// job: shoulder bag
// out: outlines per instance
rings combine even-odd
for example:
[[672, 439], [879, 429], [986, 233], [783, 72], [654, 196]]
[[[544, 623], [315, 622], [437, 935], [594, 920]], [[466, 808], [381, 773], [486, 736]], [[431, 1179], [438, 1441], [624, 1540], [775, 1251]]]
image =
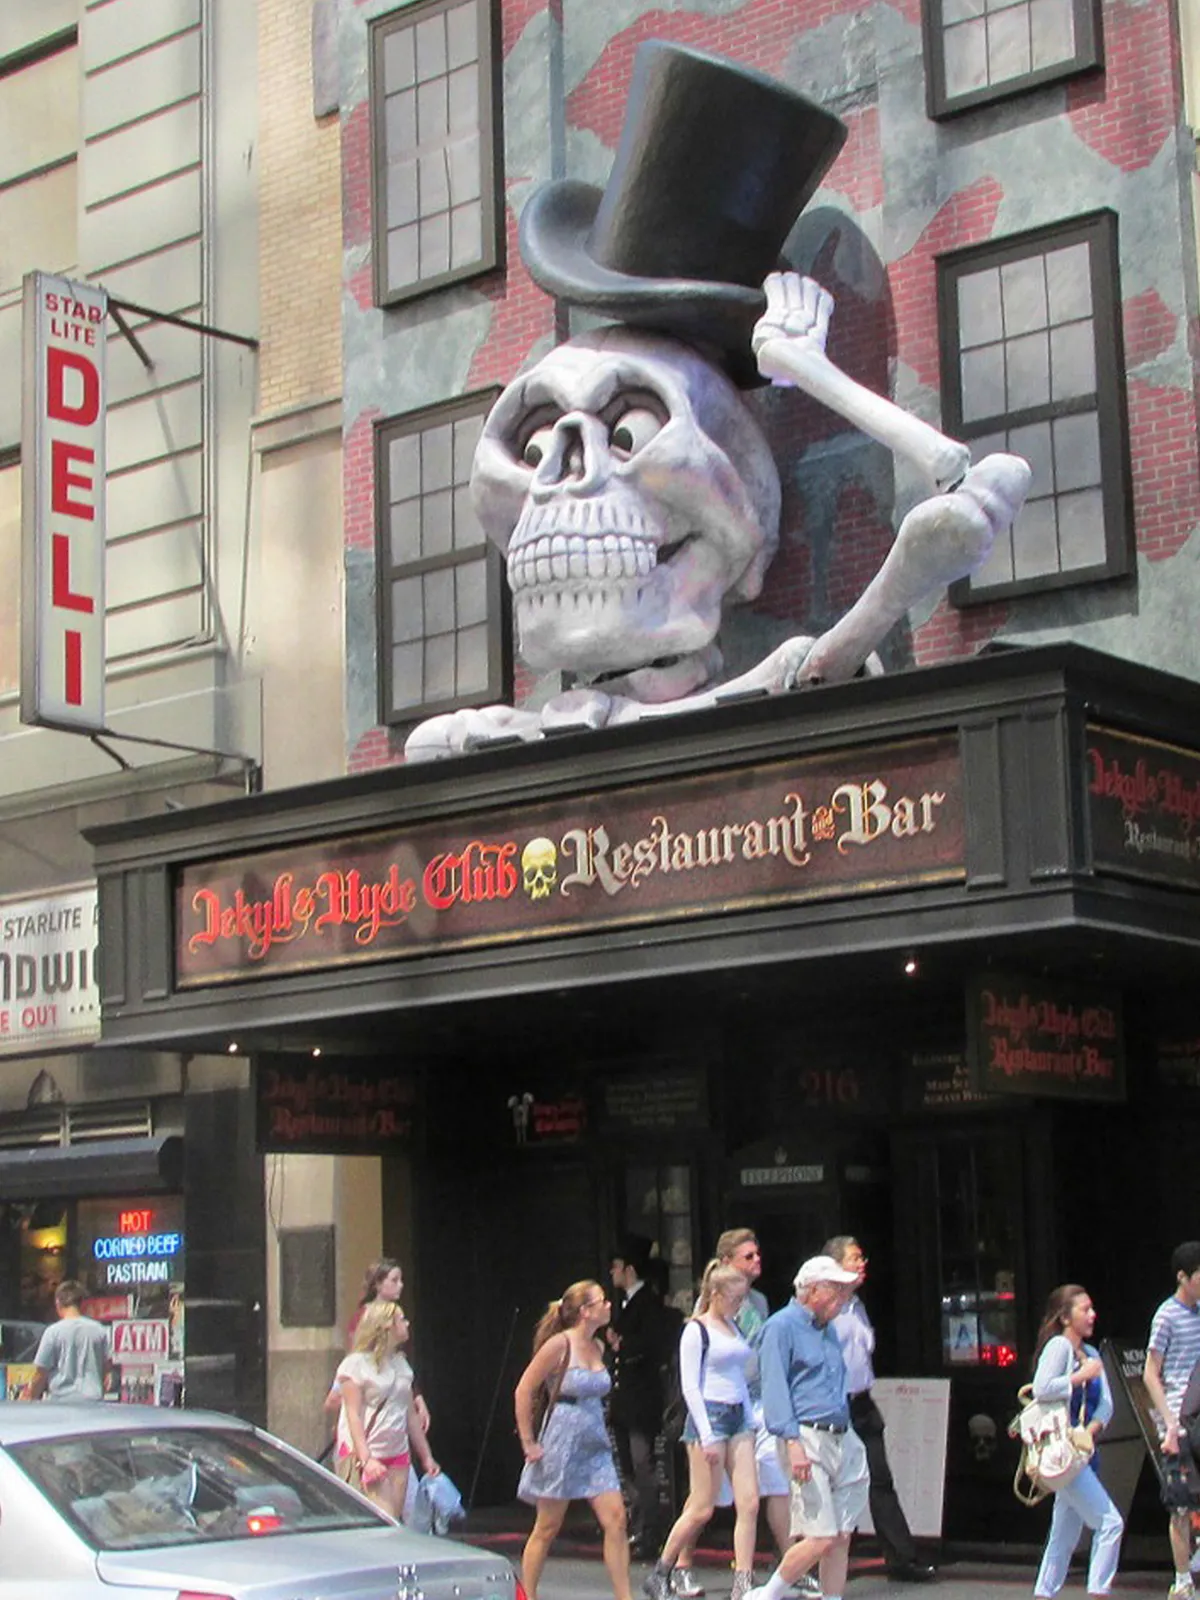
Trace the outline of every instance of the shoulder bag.
[[1020, 1442], [1021, 1452], [1013, 1483], [1015, 1497], [1027, 1506], [1036, 1505], [1049, 1494], [1069, 1485], [1089, 1463], [1094, 1449], [1094, 1438], [1086, 1426], [1086, 1386], [1078, 1424], [1072, 1426], [1068, 1400], [1039, 1402], [1034, 1399], [1032, 1385], [1025, 1385], [1017, 1392], [1022, 1409], [1009, 1425], [1008, 1434]]
[[[366, 1493], [362, 1481], [362, 1467], [351, 1441], [351, 1447], [347, 1455], [335, 1454], [333, 1470], [339, 1478], [361, 1493]], [[385, 1404], [386, 1396], [381, 1398], [366, 1416], [363, 1429], [364, 1441], [369, 1450], [371, 1432]]]
[[533, 1413], [534, 1437], [540, 1442], [557, 1403], [570, 1358], [570, 1345], [569, 1340], [564, 1333], [564, 1350], [560, 1361], [551, 1379], [540, 1388], [534, 1400]]

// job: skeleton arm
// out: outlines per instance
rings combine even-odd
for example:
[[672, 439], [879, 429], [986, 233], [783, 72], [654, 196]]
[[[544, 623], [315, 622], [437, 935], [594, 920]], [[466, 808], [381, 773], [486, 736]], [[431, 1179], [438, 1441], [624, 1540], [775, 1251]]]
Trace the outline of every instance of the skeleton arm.
[[753, 329], [752, 345], [761, 373], [776, 383], [794, 385], [851, 422], [892, 451], [911, 461], [937, 490], [958, 484], [970, 464], [970, 450], [851, 378], [828, 359], [824, 348], [833, 306], [832, 297], [811, 279], [792, 273], [772, 273], [764, 283], [768, 309]]

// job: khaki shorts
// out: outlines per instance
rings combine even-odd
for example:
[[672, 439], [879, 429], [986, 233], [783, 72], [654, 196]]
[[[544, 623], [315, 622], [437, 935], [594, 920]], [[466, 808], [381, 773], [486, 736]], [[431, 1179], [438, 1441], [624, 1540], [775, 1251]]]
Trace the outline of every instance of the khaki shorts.
[[[852, 1428], [840, 1435], [800, 1424], [800, 1438], [811, 1465], [811, 1474], [806, 1482], [790, 1481], [790, 1532], [793, 1538], [809, 1537], [828, 1538], [853, 1531], [867, 1507], [869, 1488], [869, 1470], [864, 1445]], [[781, 1459], [787, 1463], [786, 1446], [781, 1440]]]

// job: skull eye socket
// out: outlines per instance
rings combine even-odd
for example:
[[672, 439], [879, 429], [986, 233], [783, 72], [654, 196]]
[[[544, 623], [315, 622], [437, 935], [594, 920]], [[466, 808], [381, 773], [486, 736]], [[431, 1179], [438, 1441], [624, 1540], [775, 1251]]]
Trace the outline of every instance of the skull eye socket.
[[536, 468], [550, 451], [554, 430], [553, 425], [546, 424], [535, 429], [524, 441], [521, 452], [521, 459], [529, 468]]
[[661, 431], [663, 421], [655, 412], [645, 407], [634, 406], [624, 412], [610, 426], [610, 443], [614, 453], [627, 457], [633, 456]]

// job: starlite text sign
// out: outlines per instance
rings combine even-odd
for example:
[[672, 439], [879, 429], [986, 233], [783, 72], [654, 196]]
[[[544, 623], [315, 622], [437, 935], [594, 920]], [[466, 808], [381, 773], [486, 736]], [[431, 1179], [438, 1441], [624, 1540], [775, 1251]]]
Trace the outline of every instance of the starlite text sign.
[[956, 738], [946, 736], [866, 752], [836, 753], [598, 794], [526, 810], [477, 816], [466, 823], [422, 822], [407, 830], [325, 842], [185, 868], [176, 884], [176, 976], [180, 988], [281, 971], [422, 954], [426, 951], [760, 907], [806, 899], [848, 896], [963, 877], [964, 845], [961, 762]]
[[96, 886], [65, 890], [36, 899], [0, 900], [0, 1056], [91, 1042], [100, 1036], [100, 1003], [96, 971], [98, 922]]
[[24, 279], [21, 718], [24, 722], [97, 732], [104, 728], [105, 424], [105, 327], [108, 297], [102, 289], [35, 272]]

